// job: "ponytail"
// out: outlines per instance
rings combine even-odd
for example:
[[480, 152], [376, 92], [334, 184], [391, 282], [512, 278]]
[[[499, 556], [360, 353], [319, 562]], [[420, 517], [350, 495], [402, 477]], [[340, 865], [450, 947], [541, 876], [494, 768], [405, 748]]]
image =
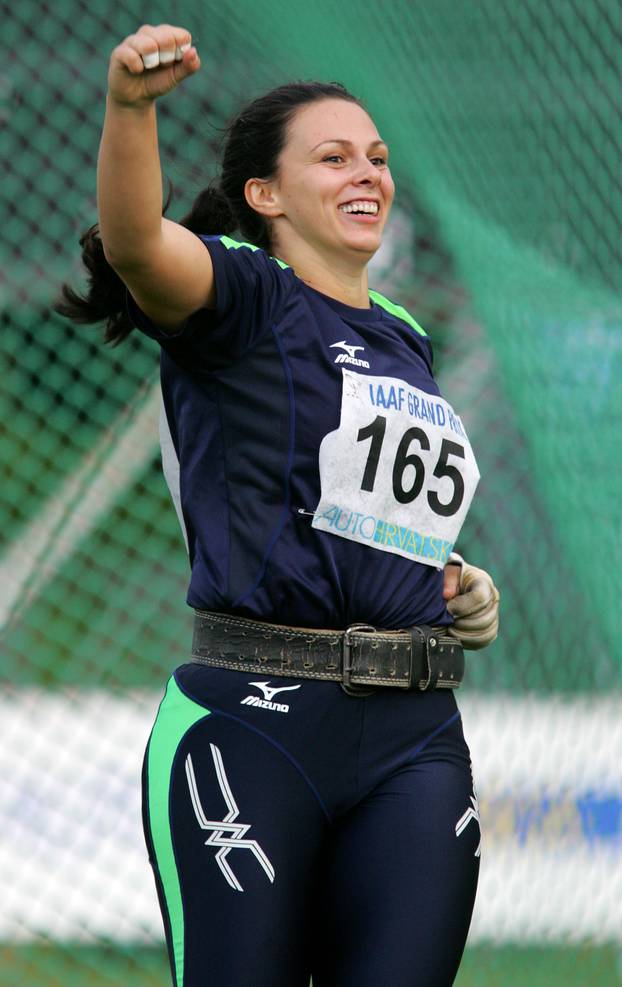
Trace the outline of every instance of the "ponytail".
[[[86, 293], [78, 294], [68, 282], [62, 285], [60, 295], [52, 309], [59, 314], [79, 324], [105, 322], [104, 341], [114, 346], [121, 342], [130, 334], [135, 326], [127, 311], [127, 289], [125, 284], [106, 259], [98, 225], [94, 224], [80, 238], [79, 242], [82, 249], [82, 261], [88, 273]], [[190, 210], [179, 223], [195, 234], [228, 234], [236, 231], [237, 224], [226, 196], [217, 186], [211, 186], [200, 192]], [[169, 189], [163, 213], [167, 211], [173, 196], [172, 185], [169, 181]]]
[[79, 324], [87, 324], [105, 321], [104, 340], [115, 345], [127, 337], [133, 327], [126, 310], [126, 286], [106, 260], [98, 226], [94, 224], [79, 238], [82, 249], [82, 261], [88, 272], [88, 285], [86, 293], [82, 295], [77, 292], [67, 283], [62, 284], [60, 296], [52, 308], [55, 312]]
[[220, 187], [216, 185], [211, 185], [199, 193], [192, 206], [190, 211], [180, 220], [180, 224], [194, 233], [210, 235], [220, 234], [227, 235], [237, 230], [238, 224], [232, 210], [230, 202]]
[[[339, 99], [363, 105], [339, 83], [307, 82], [293, 82], [276, 88], [244, 107], [227, 130], [220, 183], [212, 185], [199, 194], [190, 211], [181, 221], [181, 225], [197, 234], [219, 235], [239, 232], [254, 245], [271, 252], [271, 228], [265, 217], [251, 208], [245, 197], [245, 183], [251, 177], [268, 178], [277, 174], [279, 157], [286, 142], [288, 125], [299, 108], [310, 103], [326, 99]], [[95, 224], [81, 238], [82, 258], [89, 275], [88, 291], [85, 295], [78, 295], [68, 284], [64, 284], [54, 310], [78, 323], [106, 321], [105, 340], [115, 345], [129, 335], [133, 328], [126, 306], [127, 291], [124, 284], [106, 260], [98, 228]], [[164, 213], [173, 197], [170, 185]]]

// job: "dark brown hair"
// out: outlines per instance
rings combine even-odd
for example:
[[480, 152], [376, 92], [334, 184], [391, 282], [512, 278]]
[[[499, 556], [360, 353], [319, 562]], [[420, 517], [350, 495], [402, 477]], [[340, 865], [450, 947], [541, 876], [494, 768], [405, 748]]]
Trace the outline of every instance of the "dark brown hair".
[[[230, 234], [239, 231], [245, 239], [266, 250], [270, 250], [270, 228], [265, 218], [248, 205], [244, 192], [246, 182], [250, 177], [269, 178], [275, 175], [279, 156], [285, 144], [287, 127], [298, 108], [306, 104], [329, 98], [336, 98], [363, 105], [339, 83], [295, 82], [275, 88], [244, 107], [227, 129], [220, 177], [198, 195], [189, 213], [180, 221], [181, 225], [198, 234]], [[126, 287], [106, 259], [97, 223], [81, 235], [82, 259], [88, 273], [87, 293], [80, 295], [67, 282], [62, 286], [61, 295], [53, 309], [60, 314], [82, 324], [105, 321], [105, 341], [115, 344], [125, 338], [133, 328], [126, 306]], [[169, 194], [165, 210], [172, 198]]]

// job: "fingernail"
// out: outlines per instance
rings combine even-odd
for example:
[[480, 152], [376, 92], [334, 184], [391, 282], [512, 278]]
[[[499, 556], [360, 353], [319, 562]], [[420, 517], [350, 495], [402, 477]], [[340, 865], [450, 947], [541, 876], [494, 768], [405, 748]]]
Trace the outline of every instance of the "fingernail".
[[148, 53], [141, 56], [145, 69], [151, 69], [157, 67], [160, 63], [160, 56], [158, 51], [152, 53]]
[[184, 53], [191, 47], [189, 42], [185, 44], [176, 47], [175, 54], [175, 60], [177, 61], [182, 60]]
[[175, 60], [175, 51], [169, 50], [160, 52], [160, 64], [164, 65], [173, 63]]

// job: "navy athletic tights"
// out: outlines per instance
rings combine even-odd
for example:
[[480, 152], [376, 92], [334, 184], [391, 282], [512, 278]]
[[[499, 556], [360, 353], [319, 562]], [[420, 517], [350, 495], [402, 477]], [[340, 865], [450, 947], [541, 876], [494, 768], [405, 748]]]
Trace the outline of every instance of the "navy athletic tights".
[[365, 697], [347, 695], [336, 682], [259, 676], [186, 663], [170, 680], [147, 747], [144, 772], [144, 826], [162, 912], [175, 987], [308, 987], [311, 976], [315, 987], [444, 987], [453, 983], [466, 939], [477, 885], [480, 832], [469, 758], [453, 693], [441, 690], [425, 694], [382, 688]]

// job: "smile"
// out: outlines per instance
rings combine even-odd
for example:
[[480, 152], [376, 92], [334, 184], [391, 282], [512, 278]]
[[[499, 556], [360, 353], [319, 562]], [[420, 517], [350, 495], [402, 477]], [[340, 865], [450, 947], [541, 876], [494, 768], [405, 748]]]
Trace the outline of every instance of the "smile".
[[379, 206], [377, 202], [363, 200], [359, 201], [354, 201], [339, 206], [340, 211], [350, 214], [360, 214], [377, 215], [379, 211]]

